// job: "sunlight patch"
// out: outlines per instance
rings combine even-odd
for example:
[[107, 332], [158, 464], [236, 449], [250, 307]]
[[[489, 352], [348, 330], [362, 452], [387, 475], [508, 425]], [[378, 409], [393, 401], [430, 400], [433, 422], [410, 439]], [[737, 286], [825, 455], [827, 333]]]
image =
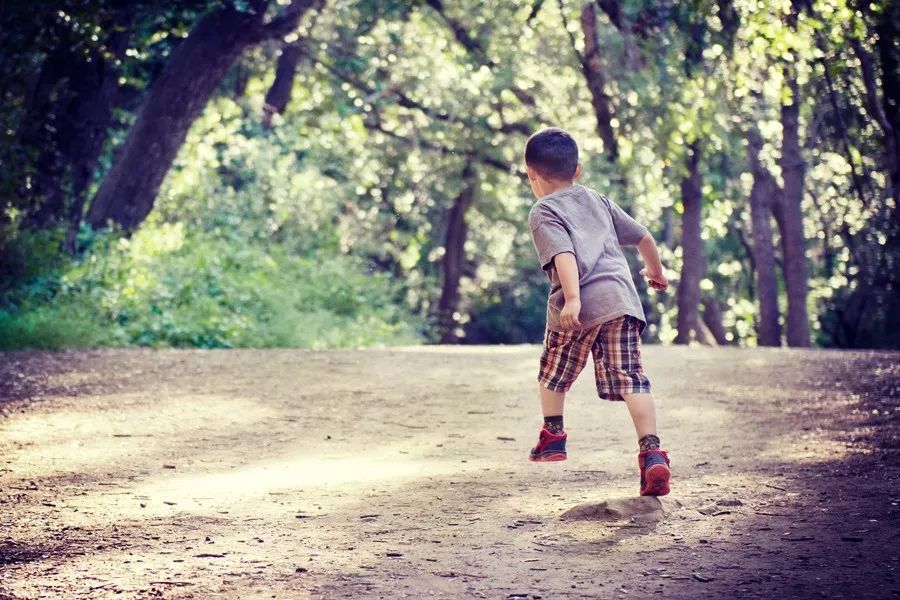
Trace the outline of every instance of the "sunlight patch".
[[106, 465], [120, 464], [122, 456], [135, 456], [138, 463], [150, 445], [153, 451], [170, 446], [177, 450], [180, 445], [193, 440], [202, 432], [210, 435], [242, 429], [280, 413], [252, 399], [195, 394], [174, 396], [148, 404], [143, 394], [117, 394], [103, 396], [95, 395], [88, 410], [64, 409], [50, 413], [27, 413], [13, 415], [2, 427], [4, 441], [13, 447], [6, 452], [11, 470], [22, 477], [39, 477], [61, 472], [80, 474], [93, 474]]
[[760, 458], [771, 460], [805, 463], [816, 463], [846, 459], [852, 456], [870, 454], [873, 449], [863, 446], [859, 446], [843, 441], [831, 439], [822, 435], [808, 434], [799, 439], [784, 438], [771, 442], [765, 450], [760, 453]]
[[[295, 503], [310, 504], [310, 499], [326, 493], [330, 496], [329, 503], [333, 505], [336, 497], [345, 496], [348, 501], [358, 501], [360, 490], [367, 491], [375, 481], [380, 485], [402, 485], [412, 479], [422, 479], [456, 473], [476, 468], [473, 464], [462, 465], [456, 461], [436, 461], [411, 458], [396, 461], [396, 451], [387, 450], [366, 457], [334, 458], [310, 456], [305, 452], [289, 457], [211, 473], [189, 473], [160, 476], [138, 482], [123, 482], [116, 493], [106, 490], [79, 497], [72, 505], [102, 516], [98, 519], [90, 518], [90, 522], [135, 518], [144, 519], [181, 513], [210, 514], [225, 511], [232, 515], [241, 514], [260, 516], [267, 512], [284, 513], [284, 505], [260, 502], [261, 498], [272, 496]], [[305, 492], [316, 490], [311, 496]]]

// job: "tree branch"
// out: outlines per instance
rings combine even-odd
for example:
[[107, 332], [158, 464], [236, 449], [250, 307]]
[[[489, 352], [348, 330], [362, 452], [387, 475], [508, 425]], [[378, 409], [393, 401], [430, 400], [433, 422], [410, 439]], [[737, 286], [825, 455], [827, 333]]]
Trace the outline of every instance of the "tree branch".
[[577, 44], [575, 36], [569, 28], [569, 25], [563, 0], [558, 0], [558, 4], [565, 31], [569, 39], [572, 50], [579, 64], [584, 70], [585, 66], [584, 58], [581, 53], [577, 48]]
[[836, 94], [828, 65], [824, 57], [819, 61], [822, 66], [829, 95], [830, 102], [834, 110], [841, 139], [845, 148], [847, 161], [850, 167], [853, 186], [863, 207], [868, 207], [868, 203], [862, 188], [862, 184], [860, 180], [860, 176], [857, 172], [847, 132], [847, 127], [844, 121], [843, 115], [837, 102]]
[[660, 17], [656, 10], [655, 3], [646, 3], [635, 16], [634, 21], [629, 21], [622, 9], [622, 3], [618, 0], [589, 0], [592, 4], [596, 4], [606, 14], [613, 26], [623, 34], [633, 34], [642, 39], [648, 39], [652, 34], [652, 30], [660, 27]]
[[518, 133], [528, 136], [532, 131], [532, 127], [527, 123], [522, 122], [504, 123], [499, 127], [495, 127], [482, 123], [478, 123], [441, 110], [429, 107], [410, 97], [395, 84], [391, 85], [385, 90], [378, 90], [345, 71], [314, 55], [306, 47], [302, 47], [300, 51], [305, 56], [342, 81], [349, 84], [367, 96], [366, 101], [370, 102], [380, 96], [389, 95], [393, 96], [397, 104], [404, 108], [418, 111], [434, 120], [451, 123], [457, 123], [498, 133]]
[[850, 37], [850, 42], [857, 57], [860, 63], [866, 92], [867, 103], [869, 107], [869, 112], [872, 114], [886, 136], [892, 136], [892, 129], [878, 99], [876, 80], [872, 58], [856, 37]]
[[606, 80], [598, 41], [596, 15], [593, 1], [586, 2], [583, 6], [581, 14], [581, 24], [585, 48], [583, 54], [578, 50], [575, 36], [570, 29], [563, 0], [558, 0], [559, 9], [565, 30], [569, 38], [571, 47], [580, 65], [592, 99], [592, 106], [596, 120], [596, 130], [604, 144], [604, 153], [608, 161], [615, 162], [617, 158], [617, 144], [612, 122], [613, 114], [611, 98], [606, 92]]
[[613, 115], [612, 99], [606, 91], [606, 76], [599, 46], [596, 15], [593, 3], [588, 2], [583, 7], [581, 14], [581, 23], [585, 46], [582, 66], [593, 101], [593, 106], [597, 122], [597, 131], [604, 143], [604, 150], [608, 161], [613, 163], [617, 160], [618, 152], [616, 134], [612, 125]]
[[319, 10], [324, 4], [325, 0], [293, 0], [289, 6], [279, 14], [274, 17], [260, 29], [259, 41], [276, 38], [281, 38], [291, 33], [298, 25], [303, 16], [311, 9]]
[[364, 119], [365, 128], [376, 131], [412, 147], [420, 147], [436, 151], [444, 155], [465, 156], [498, 170], [508, 174], [515, 170], [510, 164], [472, 149], [460, 150], [419, 137], [411, 138], [387, 129], [376, 119]]
[[526, 20], [526, 22], [529, 26], [537, 16], [541, 9], [544, 2], [544, 0], [534, 0], [531, 10]]
[[445, 11], [442, 0], [426, 0], [426, 4], [435, 11], [450, 28], [453, 33], [455, 38], [468, 52], [476, 57], [481, 64], [491, 67], [497, 66], [497, 63], [491, 59], [478, 41], [470, 35], [460, 22], [448, 16]]
[[[446, 14], [442, 0], [426, 0], [426, 4], [435, 11], [451, 30], [457, 42], [465, 48], [469, 54], [473, 56], [479, 65], [486, 66], [492, 70], [501, 65], [489, 57], [486, 51], [476, 39], [472, 37], [461, 23]], [[522, 104], [533, 108], [536, 104], [534, 97], [524, 90], [515, 85], [510, 85], [509, 89]], [[533, 10], [535, 15], [543, 0], [539, 0]], [[534, 18], [530, 16], [529, 21]]]

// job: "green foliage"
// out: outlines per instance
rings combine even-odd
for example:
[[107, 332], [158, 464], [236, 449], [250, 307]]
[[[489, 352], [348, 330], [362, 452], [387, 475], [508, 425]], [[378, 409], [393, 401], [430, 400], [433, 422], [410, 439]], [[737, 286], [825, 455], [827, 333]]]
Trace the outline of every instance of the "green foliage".
[[546, 277], [529, 264], [518, 277], [510, 281], [499, 283], [475, 297], [471, 310], [471, 319], [465, 326], [466, 341], [470, 343], [495, 344], [536, 343], [542, 339], [545, 331], [546, 298]]
[[[663, 3], [635, 0], [597, 4], [599, 44], [619, 149], [615, 164], [605, 158], [578, 53], [584, 49], [579, 15], [585, 1], [528, 2], [465, 0], [450, 3], [346, 0], [328, 3], [295, 34], [306, 41], [287, 110], [266, 130], [260, 124], [282, 39], [264, 43], [245, 54], [193, 127], [146, 223], [130, 240], [113, 233], [83, 238], [86, 252], [74, 261], [58, 253], [61, 233], [21, 233], [17, 226], [32, 205], [9, 194], [22, 187], [33, 148], [18, 148], [14, 139], [27, 105], [26, 82], [61, 38], [89, 47], [102, 44], [110, 9], [96, 2], [46, 2], [34, 16], [22, 2], [8, 13], [0, 44], [10, 57], [0, 70], [8, 109], [0, 117], [7, 153], [0, 152], [0, 295], [0, 342], [4, 347], [127, 344], [223, 347], [243, 345], [336, 346], [432, 339], [448, 213], [460, 191], [465, 164], [475, 166], [478, 188], [466, 215], [467, 236], [458, 323], [468, 342], [538, 342], [542, 334], [547, 281], [537, 266], [525, 220], [533, 199], [522, 177], [522, 147], [527, 133], [547, 124], [565, 127], [580, 141], [586, 183], [608, 195], [652, 229], [674, 287], [682, 264], [679, 223], [685, 150], [694, 140], [702, 140], [703, 235], [708, 268], [700, 287], [722, 307], [724, 329], [733, 343], [756, 344], [757, 305], [748, 196], [752, 181], [745, 142], [752, 127], [764, 138], [761, 162], [780, 182], [781, 105], [790, 95], [785, 73], [797, 73], [806, 172], [804, 209], [810, 278], [809, 306], [816, 343], [827, 346], [890, 346], [900, 339], [896, 301], [899, 256], [882, 133], [860, 70], [860, 56], [869, 56], [879, 78], [877, 38], [873, 30], [880, 8], [838, 0], [803, 3], [754, 1]], [[194, 0], [174, 3], [136, 2], [133, 38], [121, 67], [121, 99], [94, 182], [102, 179], [144, 94], [175, 46], [213, 2]], [[642, 292], [650, 323], [646, 339], [668, 343], [675, 336], [676, 296]], [[795, 27], [789, 24], [791, 8], [804, 5]], [[621, 7], [618, 24], [601, 8]]]
[[416, 342], [418, 322], [397, 306], [398, 288], [384, 275], [368, 273], [357, 259], [324, 253], [296, 257], [278, 246], [204, 233], [189, 234], [181, 223], [144, 227], [130, 239], [108, 232], [95, 238], [89, 251], [80, 258], [30, 280], [28, 284], [7, 292], [0, 318], [0, 348], [126, 345], [222, 348], [248, 346], [343, 347]]

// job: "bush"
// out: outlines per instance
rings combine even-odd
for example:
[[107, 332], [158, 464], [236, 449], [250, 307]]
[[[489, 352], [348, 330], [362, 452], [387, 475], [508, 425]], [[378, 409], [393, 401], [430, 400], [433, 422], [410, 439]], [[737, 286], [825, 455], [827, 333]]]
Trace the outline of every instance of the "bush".
[[[358, 258], [323, 252], [298, 256], [289, 254], [282, 246], [241, 239], [220, 233], [201, 232], [188, 235], [181, 224], [147, 224], [129, 239], [110, 231], [95, 237], [86, 253], [78, 259], [45, 264], [46, 270], [34, 274], [26, 283], [5, 292], [0, 309], [0, 348], [49, 348], [131, 344], [158, 347], [346, 347], [419, 342], [421, 323], [401, 307], [402, 289], [386, 275], [369, 272]], [[34, 244], [34, 240], [22, 239], [21, 244]]]

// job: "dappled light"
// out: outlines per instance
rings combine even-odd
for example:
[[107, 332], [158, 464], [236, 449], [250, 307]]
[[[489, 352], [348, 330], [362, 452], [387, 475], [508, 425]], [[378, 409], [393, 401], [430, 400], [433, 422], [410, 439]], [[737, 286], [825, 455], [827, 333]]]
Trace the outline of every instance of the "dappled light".
[[[233, 435], [244, 427], [251, 426], [276, 414], [271, 408], [249, 398], [219, 397], [207, 395], [181, 395], [158, 399], [150, 405], [143, 404], [144, 397], [131, 394], [113, 394], [95, 397], [97, 404], [48, 414], [38, 414], [12, 420], [4, 426], [4, 439], [22, 449], [8, 456], [11, 468], [21, 475], [82, 472], [88, 466], [92, 471], [119, 463], [123, 458], [139, 450], [147, 438], [173, 438], [191, 435], [198, 436], [227, 432]], [[94, 407], [98, 405], [112, 407], [99, 416]]]
[[0, 17], [0, 599], [411, 598], [878, 598], [900, 596], [900, 453], [900, 2], [829, 0], [377, 0], [2, 1]]
[[375, 486], [383, 490], [390, 490], [414, 480], [445, 476], [479, 469], [479, 465], [461, 466], [459, 462], [424, 460], [419, 457], [399, 457], [396, 448], [385, 449], [364, 458], [310, 456], [303, 447], [295, 449], [295, 455], [227, 469], [219, 465], [196, 465], [197, 470], [150, 478], [138, 485], [128, 485], [128, 500], [102, 493], [75, 498], [69, 506], [98, 515], [85, 520], [90, 525], [110, 524], [123, 519], [149, 519], [177, 515], [214, 516], [224, 511], [233, 515], [260, 516], [259, 503], [273, 496], [312, 492], [325, 495], [331, 494], [346, 498], [346, 502], [356, 501], [359, 491]]
[[[878, 562], [893, 530], [895, 470], [882, 459], [896, 443], [896, 417], [877, 430], [867, 418], [896, 410], [896, 396], [857, 386], [854, 381], [895, 372], [896, 357], [889, 354], [788, 351], [645, 348], [673, 461], [673, 492], [659, 504], [661, 513], [642, 512], [628, 417], [620, 404], [599, 401], [588, 378], [577, 382], [569, 402], [570, 456], [568, 462], [536, 466], [525, 459], [535, 422], [534, 345], [345, 351], [99, 352], [89, 355], [12, 355], [10, 364], [31, 384], [30, 396], [12, 402], [0, 427], [0, 498], [8, 528], [0, 547], [5, 564], [4, 591], [18, 598], [52, 594], [92, 598], [99, 593], [245, 596], [259, 589], [291, 597], [427, 594], [450, 597], [572, 590], [571, 597], [622, 588], [648, 594], [658, 589], [677, 597], [715, 596], [740, 588], [767, 596], [782, 588], [826, 591], [839, 582], [865, 597], [891, 588]], [[562, 513], [581, 507], [587, 517], [560, 520]], [[840, 555], [847, 566], [826, 568]]]

